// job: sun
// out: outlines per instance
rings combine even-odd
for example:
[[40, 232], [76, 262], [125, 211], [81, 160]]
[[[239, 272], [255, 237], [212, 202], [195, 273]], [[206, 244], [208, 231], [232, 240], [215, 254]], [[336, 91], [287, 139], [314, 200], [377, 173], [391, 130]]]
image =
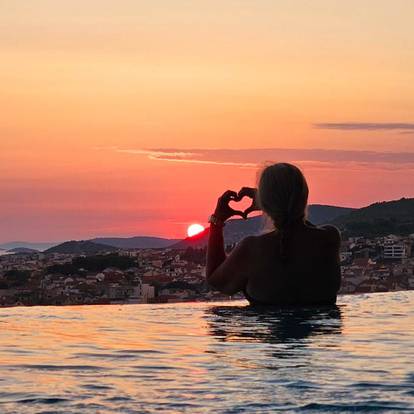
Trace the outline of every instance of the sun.
[[195, 223], [188, 226], [187, 233], [188, 237], [192, 237], [200, 233], [205, 229], [202, 225]]

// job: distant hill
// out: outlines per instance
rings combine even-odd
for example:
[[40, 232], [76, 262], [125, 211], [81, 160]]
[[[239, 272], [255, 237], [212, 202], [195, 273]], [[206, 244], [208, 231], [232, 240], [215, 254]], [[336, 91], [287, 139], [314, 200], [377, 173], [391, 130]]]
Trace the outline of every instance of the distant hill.
[[39, 250], [28, 248], [22, 247], [19, 247], [15, 248], [7, 250], [8, 253], [22, 254], [38, 253], [39, 251]]
[[46, 242], [34, 242], [16, 241], [12, 241], [14, 242], [1, 243], [0, 246], [0, 250], [8, 250], [18, 248], [27, 248], [36, 250], [41, 251], [43, 251], [59, 244], [60, 243]]
[[118, 250], [116, 247], [96, 243], [89, 241], [68, 241], [47, 250], [43, 253], [50, 254], [50, 253], [71, 254], [94, 254], [108, 252], [112, 252]]
[[[227, 222], [224, 228], [224, 235], [225, 243], [228, 244], [237, 243], [246, 236], [258, 234], [265, 230], [266, 224], [262, 216], [261, 215], [245, 219], [232, 219]], [[335, 218], [351, 212], [355, 209], [350, 208], [322, 205], [310, 205], [308, 208], [308, 219], [313, 223], [317, 225], [332, 222]], [[188, 247], [198, 248], [206, 245], [208, 240], [208, 229], [198, 235], [191, 237], [189, 237], [171, 246], [173, 249], [184, 249]]]
[[317, 204], [313, 204], [308, 206], [308, 217], [309, 221], [316, 225], [326, 224], [331, 222], [337, 218], [348, 214], [356, 210], [355, 208], [341, 207]]
[[138, 237], [122, 238], [121, 237], [107, 238], [101, 237], [90, 240], [91, 242], [115, 247], [123, 249], [156, 248], [165, 248], [174, 244], [180, 241], [179, 239], [169, 239], [157, 237], [145, 236], [136, 236]]
[[355, 210], [343, 216], [338, 217], [331, 222], [336, 225], [349, 236], [356, 236], [361, 235], [371, 237], [381, 236], [391, 234], [395, 234], [406, 235], [414, 233], [414, 198], [401, 198], [403, 199], [384, 202], [378, 202], [357, 210]]

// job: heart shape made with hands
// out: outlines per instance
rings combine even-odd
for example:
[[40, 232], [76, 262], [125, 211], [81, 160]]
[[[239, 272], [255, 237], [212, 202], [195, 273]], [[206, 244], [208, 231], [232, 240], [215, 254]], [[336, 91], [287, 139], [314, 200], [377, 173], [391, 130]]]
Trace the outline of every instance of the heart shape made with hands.
[[242, 218], [246, 219], [250, 213], [254, 211], [253, 209], [254, 205], [254, 199], [251, 197], [247, 195], [237, 195], [239, 196], [235, 197], [229, 201], [229, 207], [235, 211], [241, 211], [243, 214]]

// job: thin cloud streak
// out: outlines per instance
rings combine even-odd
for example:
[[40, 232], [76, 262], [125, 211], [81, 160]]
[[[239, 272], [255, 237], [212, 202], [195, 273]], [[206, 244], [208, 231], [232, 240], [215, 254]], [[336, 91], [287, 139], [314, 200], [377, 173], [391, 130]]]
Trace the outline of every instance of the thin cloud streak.
[[196, 164], [228, 166], [234, 166], [242, 168], [257, 168], [269, 162], [288, 162], [295, 163], [305, 168], [320, 169], [350, 168], [354, 170], [358, 169], [375, 168], [383, 170], [414, 170], [414, 153], [404, 153], [365, 151], [315, 149], [289, 149], [273, 148], [251, 149], [181, 149], [159, 148], [157, 149], [116, 149], [120, 153], [146, 155], [150, 160], [169, 162]]
[[186, 152], [174, 150], [125, 150], [119, 149], [116, 151], [122, 153], [147, 155], [148, 159], [159, 161], [176, 162], [195, 164], [223, 165], [228, 166], [234, 166], [251, 168], [253, 167], [257, 167], [257, 163], [248, 163], [225, 161], [203, 160], [198, 159], [194, 158], [186, 158], [188, 157], [197, 156], [201, 156], [204, 154], [201, 152], [197, 153], [193, 152]]
[[258, 166], [258, 164], [250, 163], [225, 162], [215, 161], [202, 160], [192, 159], [177, 159], [170, 157], [166, 157], [150, 156], [147, 158], [160, 161], [175, 162], [187, 163], [196, 164], [220, 165], [225, 166], [234, 166], [250, 168], [254, 168]]
[[195, 152], [182, 151], [178, 150], [163, 149], [159, 150], [133, 149], [121, 149], [115, 148], [116, 151], [121, 153], [138, 154], [142, 154], [146, 155], [151, 156], [155, 154], [158, 156], [170, 156], [178, 158], [184, 158], [199, 155], [199, 153]]
[[363, 130], [397, 130], [414, 131], [414, 123], [402, 123], [398, 122], [384, 123], [378, 123], [374, 122], [370, 123], [358, 122], [331, 123], [330, 123], [317, 123], [313, 124], [313, 127], [319, 129], [342, 130], [348, 131]]

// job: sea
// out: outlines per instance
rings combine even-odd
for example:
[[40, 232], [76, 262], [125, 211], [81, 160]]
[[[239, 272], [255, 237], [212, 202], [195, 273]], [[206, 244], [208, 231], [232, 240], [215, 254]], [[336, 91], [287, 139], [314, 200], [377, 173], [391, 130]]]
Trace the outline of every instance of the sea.
[[337, 307], [329, 308], [277, 309], [253, 309], [245, 301], [212, 303], [203, 303], [46, 307], [16, 307], [0, 309], [0, 413], [231, 413], [322, 412], [348, 413], [363, 412], [414, 412], [414, 291], [340, 296]]

